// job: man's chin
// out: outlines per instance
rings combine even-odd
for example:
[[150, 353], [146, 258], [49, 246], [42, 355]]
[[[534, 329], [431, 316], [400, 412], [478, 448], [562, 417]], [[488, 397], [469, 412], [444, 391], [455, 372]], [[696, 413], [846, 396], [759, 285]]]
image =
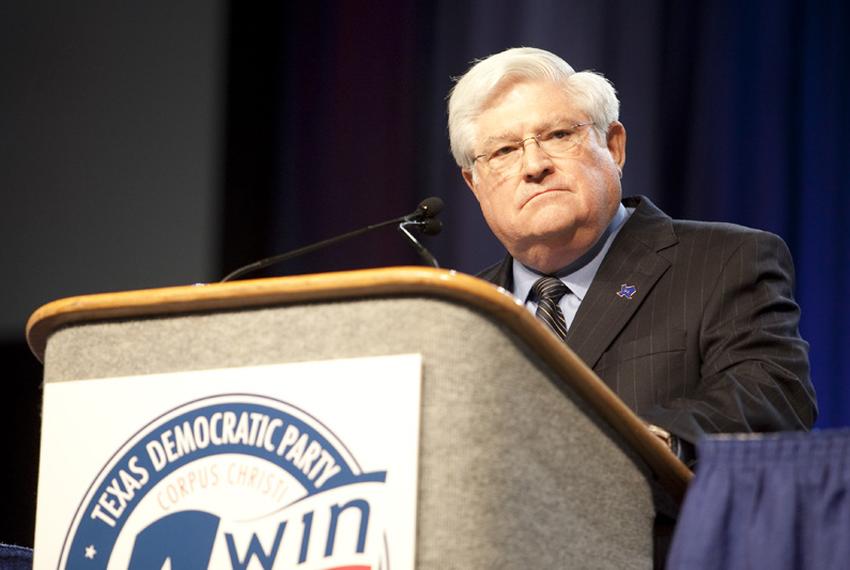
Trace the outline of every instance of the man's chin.
[[571, 244], [575, 235], [570, 231], [547, 233], [542, 235], [537, 234], [508, 248], [513, 257], [525, 265], [539, 271], [546, 272], [550, 270], [551, 266], [555, 265], [554, 269], [561, 268], [560, 263], [570, 256]]
[[573, 218], [564, 214], [563, 209], [559, 212], [540, 212], [522, 226], [523, 232], [522, 241], [530, 245], [539, 243], [550, 245], [555, 245], [573, 239], [578, 226]]

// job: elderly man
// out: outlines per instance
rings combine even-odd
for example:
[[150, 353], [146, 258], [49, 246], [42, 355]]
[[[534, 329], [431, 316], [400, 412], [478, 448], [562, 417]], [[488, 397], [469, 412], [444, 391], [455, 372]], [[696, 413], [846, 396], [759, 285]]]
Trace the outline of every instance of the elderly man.
[[815, 393], [809, 379], [807, 344], [798, 334], [799, 309], [793, 298], [793, 265], [786, 244], [775, 235], [729, 224], [672, 220], [644, 197], [621, 198], [621, 178], [626, 156], [626, 130], [618, 120], [619, 101], [611, 84], [598, 73], [574, 71], [566, 62], [548, 51], [517, 47], [479, 61], [456, 83], [449, 100], [449, 127], [452, 152], [489, 225], [510, 255], [479, 275], [511, 291], [559, 335], [678, 454], [705, 433], [810, 429], [816, 416]]

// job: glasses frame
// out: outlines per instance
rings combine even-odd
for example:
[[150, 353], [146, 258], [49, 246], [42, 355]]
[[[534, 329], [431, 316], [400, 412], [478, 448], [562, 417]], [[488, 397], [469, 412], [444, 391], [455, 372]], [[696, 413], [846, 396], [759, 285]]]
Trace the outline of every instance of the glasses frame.
[[[535, 140], [539, 149], [551, 158], [551, 154], [544, 150], [543, 146], [541, 146], [541, 137], [545, 134], [551, 133], [554, 129], [548, 130], [523, 139], [511, 142], [505, 143], [505, 145], [516, 145], [522, 149], [522, 154], [519, 155], [517, 163], [521, 162], [525, 155], [526, 142], [530, 140]], [[498, 172], [499, 170], [490, 167], [490, 161], [487, 157], [493, 155], [496, 151], [488, 153], [484, 153], [477, 155], [473, 158], [473, 166], [479, 159], [486, 158], [485, 163], [490, 171]], [[574, 130], [587, 126], [596, 126], [593, 121], [573, 123], [567, 128]], [[578, 145], [583, 141], [579, 140], [570, 149]]]

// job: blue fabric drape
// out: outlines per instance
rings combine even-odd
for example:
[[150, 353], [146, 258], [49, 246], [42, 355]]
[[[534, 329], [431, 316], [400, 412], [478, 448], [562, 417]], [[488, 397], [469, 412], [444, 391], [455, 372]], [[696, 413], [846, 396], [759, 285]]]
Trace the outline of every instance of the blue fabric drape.
[[795, 115], [796, 124], [788, 129], [788, 136], [796, 141], [795, 164], [793, 242], [799, 278], [799, 299], [803, 308], [802, 332], [812, 345], [811, 358], [813, 375], [818, 391], [822, 426], [850, 425], [850, 302], [845, 294], [850, 278], [850, 178], [846, 173], [850, 160], [850, 68], [850, 40], [846, 31], [850, 20], [850, 5], [839, 0], [806, 3], [801, 24], [804, 34], [801, 57], [801, 75], [797, 83], [800, 94], [800, 106]]
[[850, 558], [850, 464], [850, 430], [768, 435], [743, 438], [707, 438], [699, 444], [700, 463], [686, 498], [675, 533], [668, 563], [668, 570], [825, 570], [846, 568]]
[[0, 570], [31, 570], [33, 565], [33, 553], [32, 549], [25, 547], [0, 543]]

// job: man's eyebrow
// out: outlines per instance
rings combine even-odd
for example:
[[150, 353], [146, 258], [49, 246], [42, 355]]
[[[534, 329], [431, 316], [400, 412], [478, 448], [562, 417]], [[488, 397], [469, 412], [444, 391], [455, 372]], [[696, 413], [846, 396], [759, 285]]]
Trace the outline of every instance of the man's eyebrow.
[[[574, 118], [570, 118], [565, 115], [556, 115], [540, 121], [531, 132], [539, 133], [559, 124], [564, 123], [571, 125], [583, 122]], [[519, 140], [523, 137], [517, 135], [510, 131], [506, 130], [498, 134], [487, 137], [482, 143], [485, 147], [497, 142], [514, 142]]]
[[504, 131], [502, 133], [488, 137], [483, 141], [484, 146], [490, 146], [488, 145], [495, 142], [510, 141], [515, 141], [521, 138], [514, 134], [509, 131]]

